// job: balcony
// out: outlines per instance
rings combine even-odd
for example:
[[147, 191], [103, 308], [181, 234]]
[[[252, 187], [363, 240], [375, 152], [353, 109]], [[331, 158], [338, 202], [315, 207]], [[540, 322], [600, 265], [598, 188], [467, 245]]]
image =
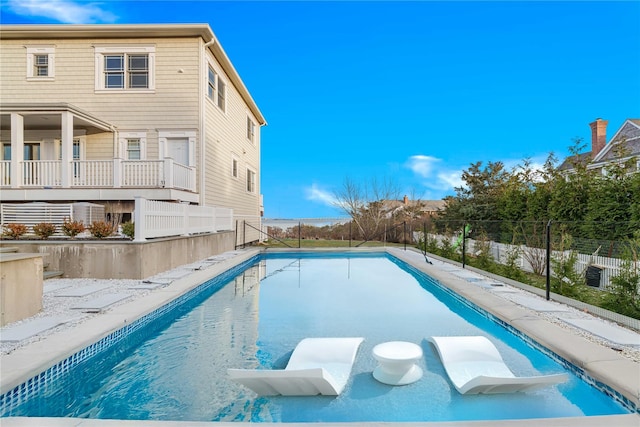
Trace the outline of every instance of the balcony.
[[24, 161], [13, 163], [18, 165], [18, 171], [12, 171], [12, 161], [0, 161], [0, 187], [5, 193], [11, 190], [52, 189], [163, 189], [179, 190], [192, 193], [196, 193], [196, 169], [176, 162], [170, 158], [162, 160], [124, 160], [116, 158], [111, 160], [72, 160], [66, 169], [60, 160], [50, 160]]

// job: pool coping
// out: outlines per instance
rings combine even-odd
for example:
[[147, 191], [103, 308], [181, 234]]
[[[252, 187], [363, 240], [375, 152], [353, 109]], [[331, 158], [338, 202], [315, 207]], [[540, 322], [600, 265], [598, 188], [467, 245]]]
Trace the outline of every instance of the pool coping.
[[390, 251], [392, 255], [408, 263], [436, 280], [443, 286], [466, 299], [548, 350], [583, 371], [585, 375], [596, 381], [605, 384], [626, 398], [638, 410], [640, 406], [640, 364], [622, 356], [612, 349], [594, 343], [535, 314], [534, 310], [519, 306], [513, 302], [491, 293], [480, 287], [469, 286], [469, 282], [426, 263], [416, 263], [400, 251]]
[[[627, 398], [638, 408], [640, 375], [640, 364], [622, 357], [615, 352], [591, 342], [537, 316], [529, 310], [491, 294], [447, 272], [415, 259], [416, 251], [388, 248], [356, 248], [288, 249], [280, 250], [248, 249], [234, 257], [175, 281], [171, 287], [158, 290], [143, 297], [116, 307], [99, 317], [90, 319], [74, 328], [50, 336], [3, 356], [0, 368], [0, 393], [4, 394], [38, 374], [137, 319], [163, 306], [210, 279], [264, 252], [386, 252], [434, 278], [442, 285], [460, 295], [583, 370], [589, 376], [607, 385]], [[640, 423], [640, 414], [633, 414], [592, 417], [515, 420], [506, 420], [506, 425], [496, 421], [396, 423], [383, 422], [349, 423], [286, 423], [290, 426], [366, 425], [431, 426], [435, 425], [460, 426], [504, 425], [525, 426], [582, 426], [610, 424], [620, 426], [637, 427]], [[140, 427], [145, 426], [248, 426], [254, 423], [148, 421], [94, 420], [67, 418], [53, 418], [7, 417], [2, 419], [2, 426], [98, 426], [123, 425]], [[282, 426], [282, 423], [264, 423], [263, 425]]]

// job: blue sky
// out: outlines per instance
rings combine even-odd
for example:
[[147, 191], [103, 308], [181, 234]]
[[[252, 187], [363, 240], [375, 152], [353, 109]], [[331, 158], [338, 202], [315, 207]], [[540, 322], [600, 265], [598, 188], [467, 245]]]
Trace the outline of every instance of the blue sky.
[[474, 162], [502, 161], [511, 168], [526, 158], [541, 164], [551, 151], [563, 160], [575, 137], [591, 142], [589, 123], [599, 117], [608, 120], [607, 136], [611, 138], [627, 118], [640, 118], [640, 2], [471, 1], [352, 2], [145, 1], [2, 0], [2, 23], [209, 23], [269, 123], [262, 130], [261, 188], [267, 218], [319, 218], [345, 215], [331, 205], [333, 196], [347, 178], [362, 183], [391, 178], [408, 196], [435, 200], [454, 193], [454, 187], [461, 185], [460, 174]]

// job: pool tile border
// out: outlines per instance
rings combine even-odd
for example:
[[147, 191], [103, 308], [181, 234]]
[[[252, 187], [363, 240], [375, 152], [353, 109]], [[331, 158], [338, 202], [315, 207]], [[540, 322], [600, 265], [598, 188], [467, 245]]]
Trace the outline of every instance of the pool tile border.
[[56, 381], [62, 376], [68, 373], [72, 368], [105, 351], [114, 345], [119, 343], [148, 324], [166, 315], [186, 302], [194, 298], [201, 293], [216, 285], [220, 285], [248, 266], [256, 262], [262, 255], [258, 254], [228, 269], [188, 291], [158, 308], [142, 316], [84, 348], [10, 390], [0, 396], [0, 417], [11, 416], [12, 411], [38, 393], [44, 388]]
[[570, 362], [561, 356], [542, 345], [514, 327], [471, 301], [463, 297], [436, 279], [412, 265], [408, 262], [388, 253], [388, 255], [404, 265], [408, 269], [418, 274], [424, 275], [431, 282], [441, 290], [469, 308], [486, 318], [498, 324], [522, 340], [528, 345], [543, 353], [570, 371], [585, 382], [616, 401], [630, 411], [640, 414], [640, 407], [636, 406], [634, 402], [606, 384], [596, 380], [587, 374], [584, 370]]
[[[56, 381], [74, 367], [107, 350], [143, 327], [165, 315], [213, 286], [218, 285], [261, 258], [264, 254], [258, 254], [233, 266], [210, 279], [191, 289], [164, 305], [146, 314], [59, 362], [0, 396], [0, 417], [10, 416], [13, 410], [39, 392], [49, 384]], [[632, 412], [640, 413], [640, 409], [635, 403], [607, 385], [592, 378], [582, 370], [554, 352], [548, 349], [491, 313], [459, 295], [454, 291], [408, 262], [399, 258], [388, 252], [381, 252], [392, 258], [411, 271], [424, 276], [437, 287], [461, 303], [487, 318], [495, 322], [524, 341], [530, 346], [544, 353], [593, 387], [610, 397]]]

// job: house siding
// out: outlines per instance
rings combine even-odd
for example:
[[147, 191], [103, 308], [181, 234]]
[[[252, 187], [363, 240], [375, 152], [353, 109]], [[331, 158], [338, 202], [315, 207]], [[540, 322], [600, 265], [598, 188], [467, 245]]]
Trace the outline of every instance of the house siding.
[[[194, 129], [198, 127], [198, 63], [199, 47], [198, 38], [174, 40], [150, 39], [119, 40], [107, 39], [83, 40], [53, 40], [3, 41], [1, 73], [2, 102], [31, 102], [35, 103], [54, 102], [70, 103], [110, 123], [116, 124], [119, 131], [162, 128], [185, 128]], [[155, 63], [155, 91], [146, 93], [124, 92], [95, 93], [95, 46], [101, 45], [121, 46], [152, 45], [156, 46]], [[26, 45], [55, 45], [55, 77], [53, 81], [26, 81]], [[23, 65], [15, 67], [16, 63]]]
[[[221, 204], [225, 206], [234, 206], [236, 215], [247, 215], [258, 216], [260, 207], [260, 162], [260, 142], [258, 121], [249, 111], [237, 90], [231, 83], [227, 75], [211, 55], [207, 55], [208, 62], [205, 67], [211, 62], [215, 71], [227, 85], [227, 100], [225, 113], [205, 94], [204, 104], [206, 121], [205, 137], [206, 143], [205, 180], [207, 190], [205, 194], [207, 204]], [[247, 166], [256, 172], [256, 190], [254, 194], [246, 192]], [[256, 123], [256, 132], [255, 145], [247, 139], [246, 131], [247, 115]], [[233, 178], [231, 174], [231, 165], [233, 155], [239, 160], [238, 171], [238, 178]]]
[[[191, 158], [195, 161], [197, 191], [205, 194], [200, 203], [207, 205], [232, 208], [236, 215], [259, 216], [260, 210], [260, 128], [264, 120], [224, 54], [213, 44], [215, 55], [203, 46], [211, 37], [196, 26], [185, 25], [175, 37], [155, 28], [150, 30], [161, 37], [146, 37], [148, 33], [143, 27], [134, 29], [136, 37], [120, 33], [117, 25], [107, 31], [101, 31], [105, 26], [87, 26], [77, 35], [70, 26], [54, 28], [55, 38], [24, 39], [11, 37], [0, 39], [0, 100], [4, 105], [19, 104], [67, 104], [115, 127], [116, 134], [108, 131], [82, 136], [84, 158], [88, 160], [106, 160], [121, 157], [124, 153], [118, 142], [127, 132], [143, 132], [146, 139], [144, 160], [152, 160], [161, 158], [159, 140], [163, 132], [188, 132], [196, 135]], [[154, 88], [148, 91], [96, 91], [96, 48], [142, 46], [154, 47]], [[27, 49], [31, 46], [54, 46], [54, 75], [53, 79], [35, 80], [27, 78]], [[207, 62], [212, 63], [218, 74], [226, 84], [226, 111], [222, 112], [207, 96]], [[60, 126], [53, 125], [43, 137], [42, 131], [25, 130], [25, 140], [60, 139]], [[246, 172], [247, 166], [256, 172], [256, 193], [246, 192]], [[247, 115], [255, 122], [255, 143], [251, 143], [246, 136]], [[231, 160], [233, 153], [239, 161], [239, 177], [231, 177]], [[2, 141], [10, 141], [10, 132], [3, 132]], [[224, 66], [233, 75], [227, 76]]]

